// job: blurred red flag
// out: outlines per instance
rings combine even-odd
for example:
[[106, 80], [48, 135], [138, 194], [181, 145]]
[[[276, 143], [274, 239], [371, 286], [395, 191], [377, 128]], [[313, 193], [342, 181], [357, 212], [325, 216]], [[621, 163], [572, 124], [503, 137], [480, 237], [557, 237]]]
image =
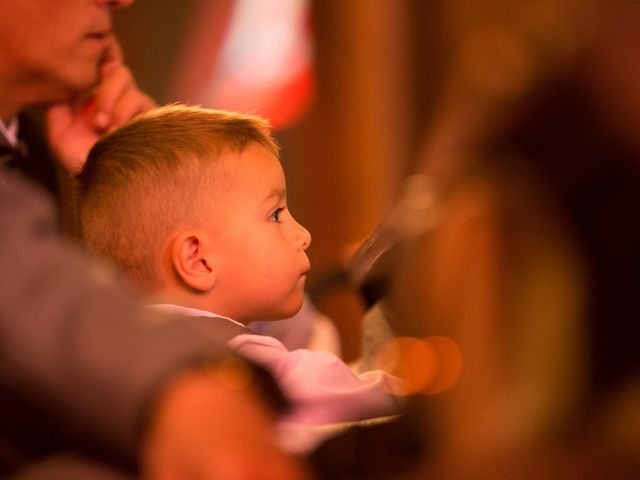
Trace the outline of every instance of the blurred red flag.
[[310, 11], [309, 0], [236, 0], [210, 1], [204, 0], [194, 11], [184, 52], [177, 68], [170, 97], [174, 99], [209, 107], [259, 114], [269, 119], [276, 129], [287, 126], [299, 119], [311, 101], [313, 90], [313, 56], [310, 26]]

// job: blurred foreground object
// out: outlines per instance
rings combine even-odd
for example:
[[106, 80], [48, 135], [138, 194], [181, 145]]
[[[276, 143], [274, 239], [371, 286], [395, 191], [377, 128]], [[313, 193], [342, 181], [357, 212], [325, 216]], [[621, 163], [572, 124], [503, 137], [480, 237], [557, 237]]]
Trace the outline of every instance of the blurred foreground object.
[[[361, 287], [371, 280], [385, 288], [367, 302], [381, 312], [393, 336], [405, 338], [399, 351], [406, 354], [433, 336], [447, 339], [462, 355], [446, 364], [429, 352], [415, 356], [423, 366], [406, 371], [426, 377], [458, 363], [461, 371], [449, 388], [433, 394], [427, 383], [422, 421], [427, 420], [431, 448], [415, 478], [637, 478], [640, 474], [640, 417], [637, 413], [640, 379], [640, 351], [636, 344], [640, 305], [640, 132], [640, 29], [640, 3], [623, 0], [612, 2], [507, 2], [454, 2], [450, 9], [460, 26], [460, 56], [436, 120], [425, 133], [424, 157], [416, 170], [434, 184], [436, 217], [418, 233], [390, 228], [393, 212], [358, 254], [350, 272]], [[555, 32], [559, 37], [539, 33]]]

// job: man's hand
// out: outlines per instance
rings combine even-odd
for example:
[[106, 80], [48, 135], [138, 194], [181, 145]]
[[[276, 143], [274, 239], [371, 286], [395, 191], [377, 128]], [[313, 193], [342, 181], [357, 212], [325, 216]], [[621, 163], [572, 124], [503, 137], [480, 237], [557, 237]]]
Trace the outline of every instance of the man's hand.
[[155, 107], [154, 101], [137, 87], [131, 72], [123, 62], [121, 50], [115, 38], [100, 68], [100, 82], [90, 94], [73, 102], [54, 105], [47, 109], [47, 126], [49, 142], [55, 154], [58, 164], [67, 175], [73, 177], [79, 173], [85, 163], [88, 152], [101, 135], [114, 129], [138, 114]]
[[282, 452], [275, 446], [272, 428], [273, 418], [254, 390], [249, 387], [238, 389], [231, 388], [210, 375], [202, 373], [187, 373], [173, 380], [165, 389], [159, 400], [146, 433], [142, 457], [143, 478], [151, 480], [301, 480], [309, 478], [303, 467], [298, 461]]

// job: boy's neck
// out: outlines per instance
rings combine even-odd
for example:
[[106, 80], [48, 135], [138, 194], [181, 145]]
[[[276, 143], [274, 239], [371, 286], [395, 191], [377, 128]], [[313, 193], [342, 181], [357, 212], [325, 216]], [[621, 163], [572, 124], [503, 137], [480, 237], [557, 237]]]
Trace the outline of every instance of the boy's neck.
[[216, 308], [212, 304], [211, 299], [205, 295], [194, 295], [183, 292], [163, 291], [155, 294], [150, 297], [148, 303], [151, 304], [171, 304], [202, 311], [231, 320], [246, 326], [246, 322], [233, 317], [226, 312]]

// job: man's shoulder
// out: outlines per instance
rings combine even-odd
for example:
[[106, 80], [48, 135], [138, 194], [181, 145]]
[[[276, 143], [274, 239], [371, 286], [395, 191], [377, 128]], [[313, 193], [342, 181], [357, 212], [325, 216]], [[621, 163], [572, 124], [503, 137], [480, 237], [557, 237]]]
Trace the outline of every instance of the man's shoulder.
[[40, 187], [24, 179], [22, 176], [15, 172], [0, 171], [0, 215], [3, 221], [8, 221], [12, 219], [24, 221], [30, 221], [34, 218], [48, 219], [51, 227], [54, 225], [55, 207], [50, 196]]

